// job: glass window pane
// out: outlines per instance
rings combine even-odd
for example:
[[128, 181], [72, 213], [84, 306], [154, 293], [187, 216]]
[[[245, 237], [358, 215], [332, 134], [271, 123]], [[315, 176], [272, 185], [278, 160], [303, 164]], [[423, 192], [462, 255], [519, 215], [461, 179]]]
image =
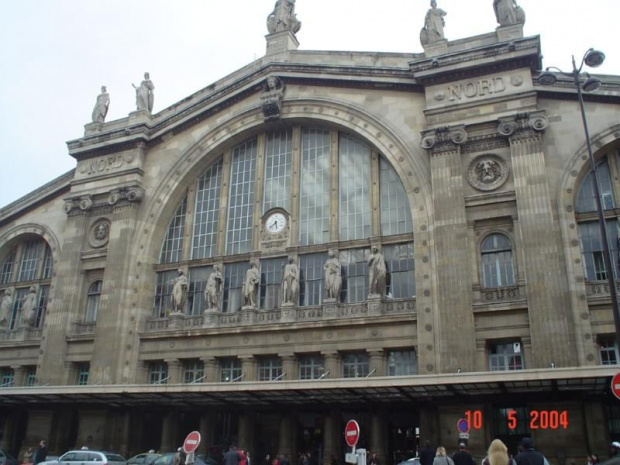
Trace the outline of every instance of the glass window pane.
[[97, 319], [97, 314], [99, 309], [100, 299], [102, 288], [102, 281], [95, 281], [89, 288], [88, 292], [87, 301], [87, 306], [85, 318], [85, 322], [95, 322]]
[[15, 263], [17, 248], [14, 248], [10, 253], [3, 265], [2, 269], [0, 271], [0, 284], [6, 284], [12, 281], [13, 277], [12, 275]]
[[231, 382], [240, 381], [242, 378], [242, 370], [241, 363], [237, 358], [232, 358], [220, 359], [220, 382]]
[[[603, 249], [601, 241], [601, 231], [597, 220], [593, 222], [579, 223], [579, 231], [583, 260], [585, 274], [588, 281], [602, 281], [607, 280], [607, 274], [603, 258]], [[619, 275], [618, 250], [618, 222], [614, 219], [606, 220], [606, 230], [608, 237], [608, 244], [614, 269], [615, 277], [617, 280]]]
[[382, 235], [395, 235], [413, 232], [411, 212], [407, 196], [402, 183], [396, 172], [387, 160], [382, 156], [380, 158], [380, 183], [381, 205], [381, 231]]
[[163, 243], [160, 258], [160, 263], [172, 263], [180, 261], [182, 257], [183, 244], [184, 236], [187, 201], [187, 197], [185, 197], [178, 208], [169, 224], [166, 236]]
[[172, 292], [174, 280], [178, 275], [177, 270], [169, 270], [171, 271], [159, 272], [157, 275], [156, 290], [154, 300], [154, 317], [159, 318], [167, 317], [173, 309], [172, 296]]
[[369, 358], [367, 353], [348, 353], [342, 355], [343, 375], [344, 378], [366, 377], [369, 373]]
[[217, 242], [217, 238], [218, 220], [220, 208], [220, 200], [221, 178], [223, 160], [221, 160], [210, 168], [198, 179], [197, 186], [193, 241], [192, 258], [197, 259], [212, 257], [215, 253], [215, 249]]
[[306, 245], [320, 244], [329, 241], [330, 193], [330, 135], [329, 131], [314, 129], [303, 129], [302, 134], [302, 146], [300, 178], [300, 210], [299, 215], [300, 245]]
[[280, 359], [276, 357], [272, 357], [268, 358], [261, 358], [258, 363], [258, 381], [269, 381], [278, 380], [282, 378], [282, 363]]
[[253, 224], [254, 188], [257, 146], [256, 138], [240, 145], [233, 150], [232, 159], [228, 217], [227, 252], [231, 254], [250, 252], [251, 246]]
[[321, 305], [325, 293], [324, 274], [323, 266], [327, 260], [327, 254], [322, 253], [303, 255], [299, 256], [300, 287], [299, 306], [314, 306]]
[[292, 150], [292, 130], [288, 130], [266, 134], [265, 174], [263, 213], [275, 207], [280, 207], [290, 212], [291, 194]]
[[194, 383], [198, 383], [204, 380], [204, 365], [201, 361], [197, 360], [192, 360], [184, 362], [183, 367], [183, 382], [187, 384]]
[[281, 301], [281, 286], [283, 269], [287, 262], [286, 258], [263, 260], [260, 263], [260, 270], [261, 280], [260, 285], [259, 308], [264, 310], [279, 308]]
[[242, 262], [240, 263], [226, 264], [224, 267], [224, 284], [223, 307], [223, 312], [234, 312], [240, 310], [244, 304], [243, 300], [242, 289], [245, 276], [246, 273], [249, 268], [249, 262]]
[[341, 133], [339, 148], [339, 163], [340, 203], [339, 208], [340, 240], [351, 240], [371, 237], [371, 227], [370, 166], [370, 148], [359, 141]]
[[301, 380], [320, 379], [325, 373], [323, 357], [319, 355], [310, 355], [306, 356], [299, 356], [299, 379]]
[[414, 349], [404, 350], [389, 351], [388, 354], [387, 366], [388, 376], [404, 376], [417, 374], [417, 358]]
[[20, 267], [19, 280], [20, 282], [27, 281], [31, 281], [35, 279], [42, 244], [41, 240], [27, 241], [22, 247], [22, 255]]
[[500, 234], [492, 234], [483, 241], [481, 248], [481, 256], [483, 276], [483, 285], [487, 288], [494, 287], [511, 286], [515, 284], [511, 244], [509, 239], [505, 236]]
[[[599, 185], [602, 207], [606, 210], [615, 208], [609, 165], [606, 159], [597, 164], [596, 173], [599, 181]], [[588, 173], [582, 181], [578, 192], [576, 206], [576, 213], [592, 212], [596, 211], [596, 205], [593, 187], [593, 181], [592, 174]]]
[[387, 270], [387, 296], [393, 298], [410, 298], [415, 297], [415, 278], [413, 252], [413, 243], [406, 243], [408, 244], [387, 245], [382, 248]]
[[368, 279], [368, 268], [367, 261], [370, 253], [369, 249], [354, 249], [350, 250], [345, 250], [340, 252], [340, 260], [342, 268], [342, 279], [341, 302], [348, 303], [361, 302], [367, 299], [369, 286]]

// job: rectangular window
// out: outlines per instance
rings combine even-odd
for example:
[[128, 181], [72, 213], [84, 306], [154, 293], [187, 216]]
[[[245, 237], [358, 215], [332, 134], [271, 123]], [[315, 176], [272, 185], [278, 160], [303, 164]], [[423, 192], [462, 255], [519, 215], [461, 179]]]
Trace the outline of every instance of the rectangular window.
[[26, 386], [31, 387], [29, 386], [34, 386], [36, 383], [36, 366], [28, 366], [30, 367], [26, 367]]
[[[583, 257], [583, 265], [587, 281], [605, 281], [608, 279], [603, 257], [600, 228], [598, 222], [589, 222], [579, 224], [579, 232]], [[618, 279], [618, 243], [617, 220], [606, 220], [606, 229], [608, 236], [608, 242], [613, 263], [615, 278]]]
[[281, 297], [281, 286], [283, 269], [287, 262], [286, 258], [276, 259], [262, 260], [260, 263], [260, 274], [261, 278], [260, 287], [260, 309], [268, 310], [280, 307]]
[[[498, 436], [531, 436], [530, 425], [530, 419], [529, 408], [523, 407], [503, 407], [494, 409], [493, 414], [493, 419], [495, 434]], [[510, 429], [509, 426], [514, 426], [509, 423], [516, 421], [516, 429]], [[509, 419], [514, 418], [514, 420]]]
[[15, 263], [17, 249], [13, 249], [4, 264], [0, 272], [0, 284], [9, 284], [12, 280], [12, 276]]
[[204, 373], [204, 365], [201, 361], [197, 360], [191, 360], [189, 361], [185, 361], [183, 365], [183, 383], [189, 384], [203, 382], [205, 378]]
[[411, 212], [409, 206], [408, 198], [401, 181], [396, 172], [389, 162], [380, 156], [380, 185], [381, 219], [381, 234], [385, 236], [409, 233], [413, 231]]
[[511, 343], [493, 344], [489, 344], [489, 363], [490, 371], [511, 371], [524, 369], [524, 364], [522, 352], [522, 347], [520, 342], [509, 342]]
[[413, 243], [406, 243], [408, 244], [387, 245], [382, 248], [387, 270], [387, 285], [386, 292], [388, 297], [395, 298], [411, 298], [415, 297], [415, 277], [413, 253]]
[[206, 303], [204, 293], [207, 280], [212, 271], [212, 267], [200, 267], [198, 268], [191, 268], [189, 271], [189, 283], [187, 296], [188, 304], [188, 309], [189, 315], [196, 316], [202, 315], [203, 312], [206, 308]]
[[180, 261], [182, 257], [183, 243], [185, 232], [185, 224], [187, 204], [187, 197], [185, 197], [175, 213], [168, 227], [167, 233], [163, 243], [160, 258], [160, 263], [172, 263]]
[[166, 318], [173, 308], [172, 297], [173, 281], [178, 276], [178, 272], [174, 270], [162, 272], [157, 273], [157, 280], [154, 301], [154, 318]]
[[318, 355], [307, 355], [299, 357], [299, 380], [307, 380], [320, 379], [325, 373], [323, 356]]
[[370, 253], [369, 249], [354, 249], [340, 252], [340, 260], [342, 268], [342, 279], [341, 302], [350, 303], [366, 301], [368, 294], [368, 268], [367, 261]]
[[328, 258], [326, 254], [321, 253], [315, 254], [301, 255], [299, 259], [300, 289], [299, 302], [300, 306], [317, 306], [322, 304], [323, 298], [325, 292], [324, 275], [324, 271], [323, 267]]
[[149, 366], [148, 384], [167, 384], [168, 378], [168, 368], [166, 362], [152, 362]]
[[44, 258], [42, 275], [42, 279], [50, 279], [52, 274], [53, 263], [53, 259], [50, 247], [46, 245], [45, 248], [45, 253]]
[[220, 360], [220, 382], [232, 382], [241, 381], [242, 377], [242, 369], [240, 360], [233, 358], [226, 358]]
[[613, 337], [602, 337], [600, 335], [597, 339], [597, 344], [599, 348], [599, 353], [600, 361], [601, 365], [617, 365], [619, 359], [618, 348], [615, 341]]
[[242, 262], [240, 263], [226, 264], [224, 267], [224, 281], [223, 304], [223, 312], [234, 312], [240, 310], [244, 303], [242, 291], [245, 275], [249, 267], [249, 262]]
[[285, 209], [290, 212], [291, 194], [292, 150], [292, 130], [267, 133], [266, 146], [264, 196], [263, 213], [275, 207], [280, 207]]
[[314, 129], [303, 129], [302, 134], [302, 146], [300, 180], [300, 210], [299, 214], [300, 246], [321, 244], [329, 241], [330, 233], [330, 226], [329, 222], [330, 216], [330, 135], [329, 131]]
[[79, 385], [88, 385], [89, 378], [90, 364], [88, 363], [78, 363], [77, 365], [76, 363], [77, 373], [77, 380], [76, 384]]
[[24, 300], [26, 296], [29, 292], [29, 288], [24, 288], [20, 289], [17, 289], [14, 294], [13, 308], [10, 317], [9, 325], [9, 329], [15, 329], [19, 326], [22, 306]]
[[212, 257], [215, 253], [215, 249], [217, 242], [217, 230], [220, 205], [221, 174], [222, 170], [223, 160], [220, 161], [207, 170], [198, 180], [197, 185], [194, 225], [194, 231], [192, 255], [192, 259], [198, 259]]
[[22, 256], [20, 268], [19, 279], [20, 282], [27, 281], [31, 281], [35, 279], [40, 252], [40, 247], [42, 243], [38, 240], [34, 241], [30, 241], [25, 243], [22, 249]]
[[9, 367], [5, 367], [7, 368], [2, 368], [0, 372], [0, 388], [9, 388], [13, 386], [14, 384], [14, 370]]
[[341, 134], [339, 148], [339, 174], [340, 196], [339, 210], [340, 236], [340, 241], [368, 238], [371, 234], [370, 160], [370, 151], [369, 147], [348, 136]]
[[407, 350], [396, 350], [388, 352], [387, 363], [387, 376], [405, 376], [417, 374], [417, 359], [415, 351], [412, 349]]
[[347, 378], [366, 377], [369, 373], [369, 357], [367, 353], [360, 352], [358, 353], [347, 353], [342, 356], [343, 377]]
[[255, 170], [256, 166], [257, 140], [253, 139], [235, 148], [232, 155], [231, 174], [228, 217], [227, 254], [233, 254], [248, 253], [251, 249], [253, 222]]
[[39, 293], [38, 304], [36, 316], [35, 327], [40, 328], [42, 327], [47, 307], [50, 287], [49, 284], [45, 286], [40, 286]]
[[271, 357], [267, 358], [261, 358], [258, 363], [258, 381], [271, 381], [278, 380], [282, 379], [282, 363], [280, 359], [276, 357]]

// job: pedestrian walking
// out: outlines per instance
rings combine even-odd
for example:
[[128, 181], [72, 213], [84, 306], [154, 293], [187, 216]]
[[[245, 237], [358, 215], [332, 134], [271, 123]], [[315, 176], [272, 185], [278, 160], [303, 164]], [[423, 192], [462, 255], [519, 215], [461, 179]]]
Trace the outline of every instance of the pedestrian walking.
[[454, 465], [454, 463], [451, 457], [447, 456], [446, 450], [443, 446], [439, 446], [436, 451], [435, 457], [433, 460], [433, 465]]
[[467, 451], [466, 445], [460, 442], [458, 451], [452, 456], [455, 465], [475, 465], [475, 462], [472, 457]]
[[419, 452], [419, 456], [421, 465], [432, 465], [434, 460], [435, 452], [434, 448], [430, 444], [430, 443], [427, 439], [422, 447]]
[[33, 461], [33, 465], [36, 465], [41, 462], [45, 461], [48, 453], [48, 449], [46, 445], [46, 441], [45, 440], [41, 440], [34, 454]]

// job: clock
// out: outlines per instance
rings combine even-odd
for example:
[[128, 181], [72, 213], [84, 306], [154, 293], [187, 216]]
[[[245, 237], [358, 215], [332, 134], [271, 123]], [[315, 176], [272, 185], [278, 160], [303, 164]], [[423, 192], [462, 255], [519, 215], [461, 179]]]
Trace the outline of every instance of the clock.
[[266, 221], [266, 230], [268, 233], [275, 234], [282, 232], [285, 229], [287, 221], [286, 217], [283, 213], [275, 212], [268, 217]]

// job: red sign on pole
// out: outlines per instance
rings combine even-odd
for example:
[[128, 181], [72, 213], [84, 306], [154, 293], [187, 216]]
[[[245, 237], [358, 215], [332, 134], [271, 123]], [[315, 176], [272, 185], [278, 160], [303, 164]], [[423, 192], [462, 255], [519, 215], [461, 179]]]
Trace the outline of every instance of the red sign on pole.
[[183, 446], [183, 451], [187, 454], [193, 453], [198, 447], [200, 443], [201, 439], [200, 433], [196, 431], [192, 431], [194, 432], [189, 433], [184, 441]]
[[355, 447], [359, 439], [360, 433], [360, 428], [358, 424], [355, 420], [349, 420], [345, 427], [345, 440], [347, 444], [351, 447]]
[[611, 390], [613, 394], [616, 398], [620, 399], [620, 373], [617, 373], [619, 374], [614, 375], [611, 382]]

